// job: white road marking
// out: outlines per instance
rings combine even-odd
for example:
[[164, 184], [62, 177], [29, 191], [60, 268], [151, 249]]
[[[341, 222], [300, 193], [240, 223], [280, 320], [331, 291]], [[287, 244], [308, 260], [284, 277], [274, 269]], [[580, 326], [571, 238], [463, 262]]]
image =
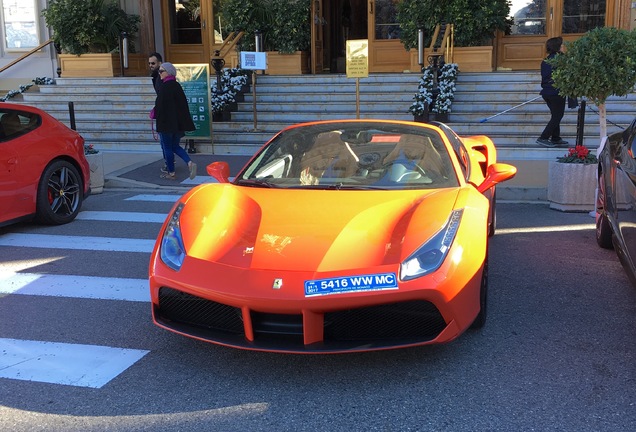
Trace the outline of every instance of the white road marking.
[[179, 199], [181, 195], [176, 195], [172, 194], [168, 195], [160, 195], [144, 194], [140, 194], [125, 199], [125, 201], [139, 201], [162, 202], [175, 202]]
[[126, 349], [101, 346], [0, 338], [0, 377], [5, 378], [93, 388], [101, 388], [147, 354], [147, 350]]
[[136, 252], [151, 253], [156, 240], [99, 237], [83, 236], [52, 235], [20, 233], [9, 233], [0, 236], [0, 246], [21, 247], [47, 248], [60, 249], [87, 250], [125, 252]]
[[77, 215], [76, 219], [81, 220], [117, 221], [126, 222], [138, 222], [161, 223], [165, 221], [167, 214], [153, 213], [131, 212], [96, 211], [82, 211]]
[[59, 275], [54, 275], [31, 273], [18, 273], [10, 271], [0, 271], [0, 294], [13, 294], [47, 296], [93, 299], [116, 300], [139, 302], [150, 302], [148, 279], [116, 278], [97, 277], [91, 276]]

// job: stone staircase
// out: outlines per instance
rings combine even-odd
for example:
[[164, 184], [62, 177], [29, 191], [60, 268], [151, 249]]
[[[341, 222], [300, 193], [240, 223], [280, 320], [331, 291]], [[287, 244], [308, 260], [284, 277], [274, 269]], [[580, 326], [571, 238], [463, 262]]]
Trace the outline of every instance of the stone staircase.
[[[197, 151], [205, 153], [251, 155], [268, 139], [285, 126], [306, 121], [351, 118], [356, 118], [356, 80], [342, 75], [316, 75], [280, 76], [258, 75], [255, 80], [256, 102], [256, 123], [254, 119], [252, 89], [246, 92], [230, 122], [213, 122], [212, 139], [197, 141]], [[159, 151], [158, 143], [153, 137], [148, 112], [154, 104], [155, 95], [149, 77], [124, 77], [107, 79], [58, 78], [55, 85], [35, 87], [10, 101], [40, 107], [70, 126], [69, 102], [73, 102], [77, 130], [96, 148], [107, 150]], [[460, 73], [449, 123], [461, 135], [489, 135], [501, 151], [522, 152], [533, 154], [557, 151], [545, 149], [534, 143], [550, 116], [543, 100], [539, 99], [487, 120], [487, 118], [538, 96], [539, 72]], [[375, 74], [359, 80], [359, 118], [378, 118], [404, 120], [414, 119], [408, 110], [418, 86], [419, 74]], [[607, 104], [609, 133], [617, 131], [631, 122], [636, 112], [636, 94], [625, 97], [612, 97]], [[595, 105], [589, 104], [586, 115], [585, 143], [594, 148], [598, 142], [598, 118]], [[562, 125], [562, 135], [572, 143], [576, 134], [577, 110], [567, 110]]]

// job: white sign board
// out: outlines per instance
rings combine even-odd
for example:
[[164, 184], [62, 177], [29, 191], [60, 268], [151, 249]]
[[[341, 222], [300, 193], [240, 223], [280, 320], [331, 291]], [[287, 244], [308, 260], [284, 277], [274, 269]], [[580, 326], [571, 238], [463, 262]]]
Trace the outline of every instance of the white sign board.
[[242, 69], [255, 70], [267, 70], [267, 57], [265, 52], [250, 52], [240, 51], [240, 64]]

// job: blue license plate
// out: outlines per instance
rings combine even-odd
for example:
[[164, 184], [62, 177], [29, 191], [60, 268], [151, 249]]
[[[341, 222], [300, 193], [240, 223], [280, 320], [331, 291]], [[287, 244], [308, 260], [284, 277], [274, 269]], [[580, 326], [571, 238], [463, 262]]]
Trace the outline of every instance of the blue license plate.
[[395, 273], [385, 273], [381, 274], [376, 274], [341, 277], [304, 281], [305, 297], [346, 293], [372, 291], [397, 289], [397, 277]]

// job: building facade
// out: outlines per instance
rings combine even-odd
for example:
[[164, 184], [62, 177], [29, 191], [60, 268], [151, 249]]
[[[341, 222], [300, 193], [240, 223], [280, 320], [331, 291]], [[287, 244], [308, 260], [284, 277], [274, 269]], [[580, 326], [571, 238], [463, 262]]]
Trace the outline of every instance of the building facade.
[[[401, 72], [412, 69], [413, 54], [406, 51], [400, 40], [400, 29], [396, 22], [396, 4], [401, 0], [311, 0], [311, 13], [307, 25], [312, 27], [310, 69], [312, 73], [344, 73], [345, 40], [350, 39], [367, 39], [369, 43], [369, 69], [371, 73], [384, 72]], [[635, 28], [636, 4], [629, 0], [511, 0], [511, 17], [514, 21], [510, 34], [498, 34], [493, 42], [492, 70], [536, 70], [545, 54], [544, 47], [546, 39], [558, 35], [567, 40], [574, 40], [590, 29], [600, 26], [613, 26], [626, 29]], [[136, 41], [138, 51], [144, 53], [159, 51], [172, 63], [207, 63], [226, 35], [219, 11], [224, 0], [118, 0], [124, 9], [141, 17], [141, 29]], [[48, 0], [0, 0], [0, 31], [2, 38], [0, 49], [0, 69], [49, 40], [50, 33], [40, 13], [48, 5]], [[57, 57], [51, 44], [32, 53], [27, 60], [0, 71], [0, 88], [11, 88], [7, 81], [28, 81], [37, 76], [56, 77]]]

